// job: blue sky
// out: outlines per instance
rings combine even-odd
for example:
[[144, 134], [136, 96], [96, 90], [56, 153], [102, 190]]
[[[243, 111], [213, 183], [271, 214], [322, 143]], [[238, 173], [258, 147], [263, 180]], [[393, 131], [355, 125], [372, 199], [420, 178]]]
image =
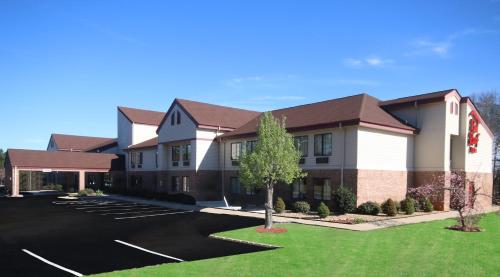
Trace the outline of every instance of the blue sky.
[[2, 114], [0, 133], [0, 148], [22, 148], [45, 149], [51, 132], [111, 137], [116, 137], [116, 109], [118, 105], [165, 111], [175, 97], [183, 98], [262, 111], [366, 92], [382, 100], [450, 88], [458, 88], [463, 95], [500, 88], [500, 0], [436, 1], [141, 1], [43, 1], [1, 0], [0, 5], [0, 99]]

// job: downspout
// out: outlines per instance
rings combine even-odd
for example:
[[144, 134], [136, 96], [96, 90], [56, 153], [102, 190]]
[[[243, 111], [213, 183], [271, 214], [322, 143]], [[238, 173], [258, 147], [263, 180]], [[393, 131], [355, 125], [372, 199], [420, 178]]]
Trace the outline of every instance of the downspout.
[[[222, 200], [226, 201], [225, 198], [225, 154], [226, 153], [225, 144], [219, 136], [219, 147], [222, 146], [222, 154], [223, 156], [221, 160], [220, 154], [221, 156], [221, 151], [219, 151], [219, 160], [218, 158], [219, 166], [222, 159], [221, 176], [221, 192]], [[219, 125], [217, 131], [217, 135], [218, 137], [218, 133], [221, 127]]]
[[[411, 185], [415, 186], [415, 182], [416, 178], [415, 174], [416, 170], [416, 137], [414, 134], [413, 139], [413, 143], [412, 164], [412, 169], [414, 173], [412, 178], [413, 184]], [[415, 114], [415, 128], [419, 129], [419, 121], [418, 123], [419, 118], [418, 113], [418, 102], [416, 101], [414, 102]]]
[[346, 139], [346, 135], [345, 128], [343, 128], [342, 123], [339, 123], [339, 128], [342, 130], [343, 134], [343, 145], [341, 166], [340, 179], [340, 186], [343, 186], [344, 184], [344, 174], [345, 158], [345, 154], [346, 150], [345, 149], [346, 145], [345, 141]]

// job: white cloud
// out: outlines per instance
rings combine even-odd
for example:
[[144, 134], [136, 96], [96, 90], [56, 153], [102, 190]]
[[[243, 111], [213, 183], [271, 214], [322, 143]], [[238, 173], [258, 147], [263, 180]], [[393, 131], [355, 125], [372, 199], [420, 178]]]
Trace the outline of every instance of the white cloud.
[[377, 56], [369, 56], [369, 57], [362, 59], [360, 59], [348, 58], [344, 60], [344, 64], [348, 66], [355, 67], [361, 67], [366, 66], [377, 67], [386, 65], [394, 63], [394, 60], [390, 59], [383, 59]]
[[498, 33], [493, 30], [479, 30], [471, 28], [469, 28], [453, 33], [449, 35], [444, 39], [440, 40], [433, 40], [426, 38], [420, 38], [413, 41], [412, 43], [415, 49], [405, 55], [410, 56], [430, 54], [435, 54], [442, 57], [446, 57], [449, 53], [451, 49], [456, 43], [459, 40], [472, 35], [493, 34]]

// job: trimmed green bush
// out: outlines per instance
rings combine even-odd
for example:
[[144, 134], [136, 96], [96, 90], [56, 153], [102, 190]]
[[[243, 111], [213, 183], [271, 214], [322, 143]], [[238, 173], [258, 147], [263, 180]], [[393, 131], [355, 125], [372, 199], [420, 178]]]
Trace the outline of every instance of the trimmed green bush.
[[99, 189], [97, 189], [95, 193], [97, 197], [98, 196], [103, 196], [104, 195], [103, 191], [102, 191]]
[[369, 201], [362, 204], [357, 208], [357, 212], [361, 214], [373, 215], [377, 215], [381, 212], [381, 208], [379, 204], [375, 202]]
[[278, 197], [274, 205], [274, 209], [276, 213], [280, 213], [284, 212], [284, 211], [286, 207], [284, 202], [282, 198], [280, 197]]
[[298, 201], [293, 204], [293, 208], [294, 212], [307, 214], [310, 210], [310, 204], [304, 201]]
[[91, 188], [87, 188], [83, 190], [81, 190], [78, 192], [78, 196], [94, 196], [96, 194], [94, 190]]
[[415, 208], [414, 201], [413, 199], [408, 197], [408, 198], [405, 199], [401, 201], [401, 208], [404, 213], [405, 211], [405, 214], [410, 215], [414, 213], [415, 212]]
[[317, 211], [320, 218], [325, 218], [330, 215], [330, 211], [328, 207], [322, 202], [318, 205]]
[[400, 201], [394, 201], [396, 206], [397, 211], [398, 213], [402, 211], [401, 206], [401, 205]]
[[390, 198], [383, 203], [381, 207], [383, 212], [387, 215], [389, 216], [393, 216], [397, 215], [397, 210], [395, 202]]
[[340, 186], [333, 196], [333, 200], [334, 210], [337, 212], [342, 214], [347, 213], [351, 213], [355, 211], [356, 209], [356, 195], [349, 189], [343, 186]]
[[426, 212], [430, 212], [434, 211], [432, 202], [428, 198], [424, 198], [423, 203], [423, 211]]

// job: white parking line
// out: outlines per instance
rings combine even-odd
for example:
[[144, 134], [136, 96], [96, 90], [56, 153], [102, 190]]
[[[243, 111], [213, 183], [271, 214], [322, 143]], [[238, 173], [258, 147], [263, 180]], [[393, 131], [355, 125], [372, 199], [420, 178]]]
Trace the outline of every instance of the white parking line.
[[154, 213], [163, 212], [171, 212], [175, 210], [169, 209], [156, 209], [154, 210], [145, 210], [139, 211], [133, 210], [135, 211], [121, 212], [108, 213], [100, 214], [101, 215], [113, 215], [130, 214], [144, 214], [151, 213], [156, 212]]
[[[172, 209], [168, 209], [161, 207], [153, 207], [151, 208], [129, 209], [122, 210], [118, 210], [98, 211], [95, 212], [105, 212], [100, 214], [101, 215], [124, 214], [131, 213], [153, 212], [157, 212], [164, 211], [162, 212], [171, 211], [175, 211]], [[87, 211], [85, 212], [90, 212], [88, 211]]]
[[138, 210], [142, 210], [161, 209], [165, 209], [162, 207], [158, 207], [153, 206], [149, 207], [143, 207], [125, 208], [111, 208], [108, 210], [98, 210], [100, 209], [94, 210], [87, 210], [84, 212], [89, 213], [94, 213], [98, 212], [100, 213], [115, 212], [134, 211]]
[[128, 219], [140, 218], [147, 217], [161, 216], [166, 215], [178, 214], [194, 212], [192, 211], [181, 211], [181, 212], [163, 213], [157, 214], [143, 215], [135, 216], [125, 217], [121, 217], [113, 218], [117, 220]]
[[76, 276], [82, 276], [84, 275], [80, 273], [64, 267], [59, 265], [52, 262], [25, 249], [22, 249], [22, 251], [38, 259], [39, 260], [44, 262], [57, 268], [72, 274]]
[[138, 249], [142, 251], [146, 252], [160, 256], [170, 259], [177, 260], [175, 261], [183, 262], [184, 260], [170, 256], [166, 255], [156, 252], [140, 247], [129, 243], [124, 242], [120, 240], [113, 240], [116, 242], [130, 247]]
[[114, 205], [98, 206], [80, 207], [74, 209], [80, 210], [93, 209], [103, 209], [118, 208], [120, 207], [125, 208], [140, 207], [144, 207], [149, 206], [151, 205], [136, 204], [132, 205], [128, 204], [129, 205]]

